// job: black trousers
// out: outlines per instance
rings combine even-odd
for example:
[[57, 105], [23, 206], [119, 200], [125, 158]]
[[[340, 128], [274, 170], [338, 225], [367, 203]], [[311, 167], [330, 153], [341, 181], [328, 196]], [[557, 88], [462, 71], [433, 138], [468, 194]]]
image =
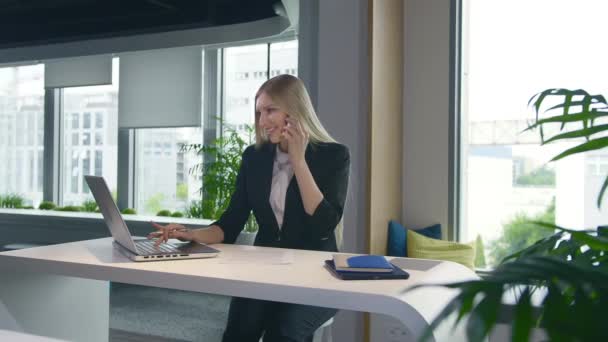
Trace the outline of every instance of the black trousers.
[[233, 297], [230, 306], [227, 325], [221, 342], [258, 342], [261, 336], [264, 336], [263, 342], [305, 342], [312, 341], [314, 332], [323, 324], [337, 313], [336, 309], [294, 304], [258, 300], [245, 298]]

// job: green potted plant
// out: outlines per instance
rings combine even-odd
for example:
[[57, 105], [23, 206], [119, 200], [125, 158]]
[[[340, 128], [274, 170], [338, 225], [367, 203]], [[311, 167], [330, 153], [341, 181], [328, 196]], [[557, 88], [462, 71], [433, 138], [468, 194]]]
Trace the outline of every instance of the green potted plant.
[[96, 212], [96, 211], [98, 208], [97, 204], [95, 200], [85, 200], [81, 206], [83, 212]]
[[22, 208], [24, 203], [24, 198], [16, 194], [9, 194], [4, 196], [0, 196], [0, 208]]
[[136, 215], [137, 213], [135, 209], [133, 208], [126, 208], [122, 210], [121, 213], [127, 215]]
[[169, 210], [164, 209], [159, 211], [156, 214], [156, 216], [169, 217], [171, 216], [171, 211]]
[[39, 205], [39, 209], [42, 210], [52, 210], [56, 208], [56, 204], [51, 201], [42, 201]]
[[[225, 124], [224, 135], [215, 139], [209, 145], [197, 144], [183, 145], [182, 150], [191, 151], [203, 156], [203, 162], [198, 164], [191, 168], [190, 173], [202, 173], [202, 186], [200, 190], [202, 201], [193, 201], [187, 210], [187, 216], [211, 219], [218, 219], [228, 206], [231, 196], [235, 189], [236, 178], [239, 170], [242, 154], [246, 147], [253, 143], [254, 131], [253, 126], [245, 125], [247, 139], [243, 138], [237, 131]], [[236, 243], [252, 244], [258, 228], [254, 218], [251, 214], [245, 226], [244, 232], [240, 236]]]
[[[468, 318], [466, 329], [469, 341], [483, 341], [496, 324], [500, 313], [504, 308], [503, 295], [511, 295], [515, 300], [511, 322], [512, 341], [528, 341], [533, 328], [543, 329], [550, 340], [563, 341], [605, 341], [608, 333], [604, 324], [604, 316], [608, 310], [608, 228], [599, 227], [585, 230], [570, 229], [544, 222], [532, 222], [536, 229], [545, 229], [553, 233], [530, 246], [505, 257], [499, 265], [480, 280], [441, 285], [460, 290], [430, 325], [432, 330], [448, 317], [455, 315], [457, 324], [461, 323], [463, 318]], [[608, 146], [608, 124], [603, 123], [608, 114], [608, 104], [603, 95], [592, 95], [583, 90], [549, 89], [534, 96], [530, 101], [536, 112], [536, 118], [527, 130], [539, 129], [542, 145], [558, 141], [576, 141], [576, 145], [555, 156], [552, 161], [559, 160], [575, 154], [602, 149]], [[600, 209], [603, 196], [608, 186], [608, 175], [600, 190], [596, 205]], [[541, 298], [541, 306], [533, 306], [531, 297], [535, 294]], [[547, 136], [547, 129], [552, 126], [559, 128], [558, 134]], [[428, 330], [426, 337], [431, 336]]]
[[53, 210], [59, 211], [68, 212], [79, 212], [83, 211], [82, 208], [82, 207], [70, 205], [66, 206], [60, 207], [57, 207]]

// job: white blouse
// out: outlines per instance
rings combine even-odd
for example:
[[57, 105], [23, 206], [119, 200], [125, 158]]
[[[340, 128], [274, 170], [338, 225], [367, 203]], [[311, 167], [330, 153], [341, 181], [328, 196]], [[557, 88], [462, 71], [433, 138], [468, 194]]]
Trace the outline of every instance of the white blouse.
[[284, 216], [286, 192], [289, 184], [294, 174], [293, 168], [289, 160], [288, 153], [283, 152], [277, 147], [273, 167], [273, 171], [270, 196], [269, 201], [280, 230], [282, 226]]

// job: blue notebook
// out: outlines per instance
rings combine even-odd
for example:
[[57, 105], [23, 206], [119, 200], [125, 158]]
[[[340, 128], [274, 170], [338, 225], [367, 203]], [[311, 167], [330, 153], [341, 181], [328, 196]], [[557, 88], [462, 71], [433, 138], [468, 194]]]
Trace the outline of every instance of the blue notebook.
[[379, 255], [358, 255], [338, 254], [334, 254], [333, 259], [336, 270], [341, 271], [364, 272], [376, 272], [387, 273], [393, 271], [393, 267], [388, 261], [385, 256]]
[[394, 265], [389, 263], [392, 267], [392, 272], [364, 272], [340, 271], [336, 270], [334, 264], [333, 260], [325, 260], [325, 267], [336, 277], [343, 280], [370, 280], [393, 279], [409, 279], [409, 273]]

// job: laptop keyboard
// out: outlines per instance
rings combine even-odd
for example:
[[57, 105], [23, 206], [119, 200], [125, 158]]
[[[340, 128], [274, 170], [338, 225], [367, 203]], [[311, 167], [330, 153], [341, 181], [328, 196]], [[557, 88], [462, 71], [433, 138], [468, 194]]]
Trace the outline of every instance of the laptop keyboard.
[[140, 240], [136, 242], [136, 246], [140, 254], [153, 254], [174, 253], [178, 253], [181, 251], [174, 245], [169, 243], [169, 244], [165, 243], [158, 246], [155, 245], [155, 241], [151, 240]]

